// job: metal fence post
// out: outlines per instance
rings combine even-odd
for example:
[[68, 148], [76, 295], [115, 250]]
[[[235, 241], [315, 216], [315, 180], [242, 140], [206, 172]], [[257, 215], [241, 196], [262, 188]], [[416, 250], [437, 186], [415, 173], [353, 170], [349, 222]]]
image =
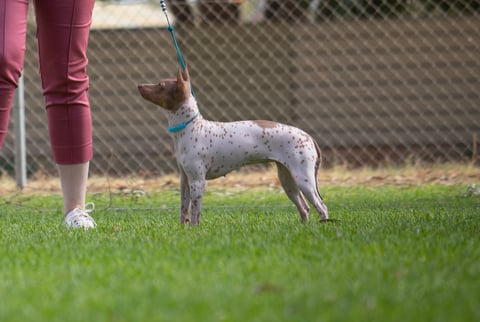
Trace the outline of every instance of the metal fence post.
[[19, 80], [17, 89], [15, 93], [14, 105], [15, 121], [15, 171], [16, 183], [18, 189], [23, 189], [26, 184], [27, 179], [26, 156], [26, 146], [25, 123], [24, 80], [23, 75]]

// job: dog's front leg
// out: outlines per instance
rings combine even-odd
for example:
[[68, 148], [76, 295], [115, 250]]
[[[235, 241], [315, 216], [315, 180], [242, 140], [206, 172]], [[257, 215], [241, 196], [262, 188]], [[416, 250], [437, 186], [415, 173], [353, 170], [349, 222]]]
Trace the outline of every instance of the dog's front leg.
[[184, 224], [189, 221], [189, 217], [190, 199], [190, 189], [189, 185], [188, 178], [183, 170], [181, 170], [180, 182], [181, 198], [181, 211], [180, 220], [181, 224]]
[[204, 179], [193, 180], [189, 179], [190, 192], [191, 204], [191, 225], [200, 225], [200, 216], [202, 205], [204, 189], [205, 189], [206, 180]]

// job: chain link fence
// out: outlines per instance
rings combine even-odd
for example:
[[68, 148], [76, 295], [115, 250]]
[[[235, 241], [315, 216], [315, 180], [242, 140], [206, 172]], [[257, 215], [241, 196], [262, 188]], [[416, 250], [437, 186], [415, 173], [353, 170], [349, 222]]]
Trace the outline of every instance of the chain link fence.
[[[204, 117], [220, 121], [247, 119], [270, 119], [300, 127], [315, 137], [323, 151], [325, 164], [380, 165], [390, 162], [401, 163], [416, 160], [437, 162], [467, 160], [475, 161], [478, 155], [477, 137], [480, 133], [480, 1], [465, 0], [212, 0], [166, 0], [183, 54], [188, 62], [194, 88]], [[119, 176], [134, 174], [156, 175], [177, 171], [171, 138], [166, 130], [166, 118], [160, 109], [142, 99], [137, 92], [137, 84], [174, 76], [178, 67], [175, 51], [158, 1], [96, 1], [89, 47], [90, 98], [93, 112], [95, 153], [91, 172]], [[27, 40], [27, 50], [24, 68], [28, 173], [54, 173], [55, 168], [51, 158], [38, 70], [33, 10]], [[0, 166], [3, 172], [12, 174], [15, 154], [12, 122], [6, 143], [0, 154]]]

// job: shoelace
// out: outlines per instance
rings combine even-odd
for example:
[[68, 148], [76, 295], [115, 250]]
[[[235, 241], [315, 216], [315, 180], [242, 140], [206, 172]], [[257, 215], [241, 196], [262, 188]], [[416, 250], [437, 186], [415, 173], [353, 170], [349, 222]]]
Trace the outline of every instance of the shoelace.
[[95, 204], [93, 202], [89, 202], [85, 204], [85, 206], [83, 210], [87, 213], [93, 212], [95, 209]]

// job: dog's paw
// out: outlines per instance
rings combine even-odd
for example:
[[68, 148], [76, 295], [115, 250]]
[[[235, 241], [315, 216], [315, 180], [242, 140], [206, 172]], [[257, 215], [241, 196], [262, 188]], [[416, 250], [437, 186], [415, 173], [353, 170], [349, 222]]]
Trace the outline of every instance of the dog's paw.
[[322, 223], [326, 223], [333, 222], [331, 223], [340, 222], [340, 220], [338, 219], [332, 218], [328, 218], [326, 219], [320, 219], [320, 222]]

